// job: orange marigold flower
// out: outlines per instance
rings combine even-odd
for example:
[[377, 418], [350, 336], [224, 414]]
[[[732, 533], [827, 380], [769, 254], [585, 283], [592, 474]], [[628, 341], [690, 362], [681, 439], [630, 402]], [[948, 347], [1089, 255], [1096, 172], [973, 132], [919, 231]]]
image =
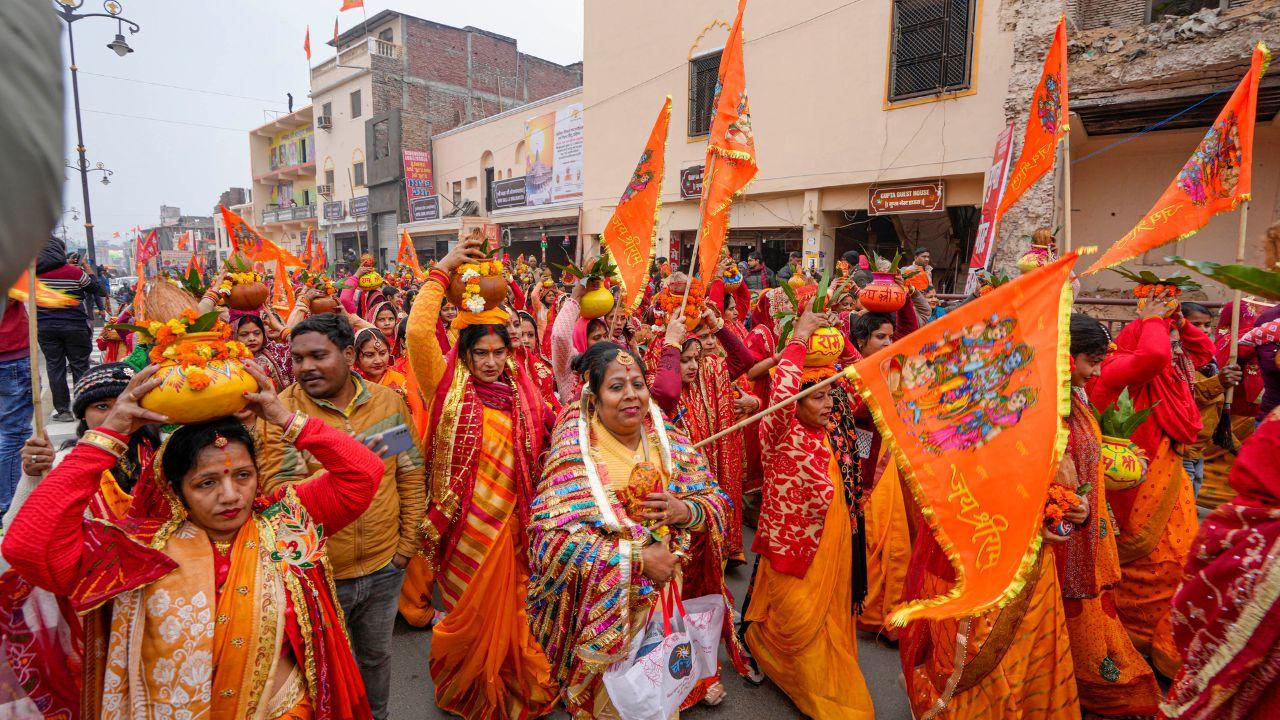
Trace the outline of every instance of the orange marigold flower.
[[186, 324], [190, 324], [197, 320], [198, 317], [194, 309], [190, 308], [182, 310], [181, 318]]
[[194, 367], [187, 367], [185, 375], [188, 386], [192, 389], [198, 391], [207, 388], [211, 383], [211, 378], [202, 368]]

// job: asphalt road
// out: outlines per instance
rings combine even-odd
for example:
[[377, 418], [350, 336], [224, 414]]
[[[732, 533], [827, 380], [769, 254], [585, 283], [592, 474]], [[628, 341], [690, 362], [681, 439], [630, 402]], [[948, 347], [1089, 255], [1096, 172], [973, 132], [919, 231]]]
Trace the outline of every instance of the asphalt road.
[[[394, 640], [390, 715], [394, 720], [456, 717], [439, 710], [434, 703], [434, 691], [427, 664], [431, 632], [415, 628], [397, 618]], [[716, 708], [699, 706], [681, 714], [681, 719], [724, 720], [750, 718], [804, 718], [782, 691], [769, 680], [757, 687], [750, 685], [736, 675], [724, 659], [727, 698]], [[859, 664], [869, 687], [878, 720], [911, 720], [912, 716], [900, 680], [900, 668], [897, 649], [878, 644], [873, 636], [859, 633]], [[742, 598], [749, 575], [748, 565], [730, 572], [729, 585], [737, 598]], [[567, 718], [563, 712], [552, 717]], [[751, 530], [747, 528], [749, 546]]]

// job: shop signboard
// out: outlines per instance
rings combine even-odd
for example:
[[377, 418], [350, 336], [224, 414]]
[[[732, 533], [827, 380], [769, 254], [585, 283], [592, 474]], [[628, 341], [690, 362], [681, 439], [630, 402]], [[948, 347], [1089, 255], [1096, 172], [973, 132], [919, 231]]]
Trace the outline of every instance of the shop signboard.
[[680, 171], [680, 191], [682, 199], [700, 199], [702, 191], [704, 168], [703, 164], [690, 167], [684, 168]]
[[881, 215], [935, 212], [945, 209], [944, 180], [936, 180], [931, 182], [873, 187], [868, 190], [868, 214], [872, 216]]
[[323, 203], [323, 217], [326, 222], [341, 222], [345, 217], [345, 212], [344, 203], [340, 201], [327, 201]]
[[526, 185], [524, 177], [518, 177], [501, 180], [497, 180], [492, 183], [490, 190], [494, 209], [504, 209], [526, 206]]
[[368, 214], [369, 200], [367, 195], [351, 198], [348, 202], [348, 208], [349, 214], [353, 217], [361, 217]]
[[418, 222], [436, 220], [440, 219], [440, 199], [438, 195], [432, 195], [414, 199], [409, 203], [410, 219], [413, 222]]
[[434, 195], [432, 156], [429, 151], [403, 150], [403, 156], [404, 172], [407, 200], [411, 208], [416, 200]]
[[526, 204], [530, 206], [567, 202], [581, 199], [583, 190], [583, 104], [574, 103], [556, 111], [528, 119], [525, 124], [526, 170], [525, 176]]

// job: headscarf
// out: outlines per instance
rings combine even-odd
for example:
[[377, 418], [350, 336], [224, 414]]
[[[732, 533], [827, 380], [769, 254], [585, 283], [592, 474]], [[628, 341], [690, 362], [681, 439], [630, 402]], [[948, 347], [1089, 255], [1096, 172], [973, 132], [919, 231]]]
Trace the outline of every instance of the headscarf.
[[[375, 299], [362, 316], [365, 321], [376, 327], [376, 316], [384, 309], [389, 309], [394, 316], [398, 318], [398, 313], [395, 305], [388, 300], [384, 299], [379, 301]], [[399, 344], [396, 340], [393, 333], [390, 337], [383, 333], [383, 338], [387, 345], [393, 360], [400, 356], [400, 348]]]

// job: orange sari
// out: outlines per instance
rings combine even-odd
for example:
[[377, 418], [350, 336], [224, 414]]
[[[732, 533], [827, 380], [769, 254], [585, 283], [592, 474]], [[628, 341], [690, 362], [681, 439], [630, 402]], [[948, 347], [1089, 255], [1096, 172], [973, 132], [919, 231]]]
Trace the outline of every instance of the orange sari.
[[528, 574], [518, 556], [513, 530], [516, 493], [512, 480], [514, 457], [512, 418], [506, 412], [484, 407], [475, 487], [469, 510], [461, 521], [467, 525], [437, 578], [448, 615], [434, 628], [430, 651], [430, 668], [437, 704], [444, 710], [468, 718], [531, 718], [548, 714], [558, 701], [558, 690], [552, 679], [548, 660], [530, 632], [525, 603]]
[[897, 465], [886, 446], [882, 449], [880, 463], [885, 468], [864, 508], [868, 586], [862, 612], [857, 619], [857, 628], [865, 632], [882, 634], [890, 640], [897, 640], [899, 630], [883, 625], [892, 608], [901, 602], [911, 553], [911, 542], [908, 516]]

